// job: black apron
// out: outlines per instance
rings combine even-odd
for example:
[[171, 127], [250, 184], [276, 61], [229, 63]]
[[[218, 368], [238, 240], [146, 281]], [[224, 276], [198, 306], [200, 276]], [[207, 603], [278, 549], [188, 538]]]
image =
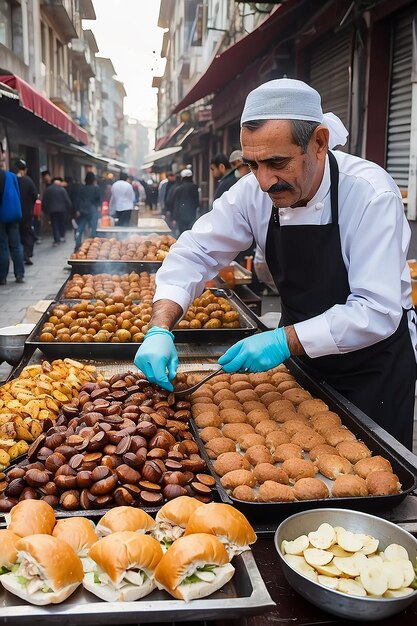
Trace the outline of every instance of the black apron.
[[[345, 304], [351, 291], [342, 254], [338, 218], [338, 191], [339, 173], [336, 157], [329, 151], [331, 208], [332, 222], [324, 225], [312, 225], [280, 226], [278, 209], [273, 206], [266, 239], [266, 260], [282, 299], [282, 316], [280, 325], [289, 326], [321, 314], [336, 304]], [[317, 380], [324, 380], [411, 450], [412, 440], [416, 367], [415, 356], [408, 327], [407, 311], [404, 311], [398, 328], [391, 336], [371, 346], [348, 353], [311, 358], [306, 355], [299, 358]]]

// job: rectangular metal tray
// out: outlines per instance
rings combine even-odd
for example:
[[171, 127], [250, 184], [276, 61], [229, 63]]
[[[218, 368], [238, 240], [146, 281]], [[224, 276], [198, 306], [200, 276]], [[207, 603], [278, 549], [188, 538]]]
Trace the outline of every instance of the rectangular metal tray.
[[[289, 359], [286, 364], [300, 385], [315, 397], [321, 399], [328, 404], [330, 410], [338, 413], [343, 423], [360, 439], [367, 445], [374, 455], [381, 455], [389, 460], [402, 485], [401, 493], [385, 496], [375, 496], [344, 498], [330, 497], [324, 500], [311, 500], [288, 502], [274, 502], [266, 503], [241, 501], [230, 496], [220, 483], [220, 479], [213, 469], [213, 461], [208, 457], [194, 420], [191, 420], [191, 429], [200, 449], [200, 453], [216, 481], [217, 488], [222, 500], [243, 512], [253, 524], [278, 524], [285, 517], [297, 512], [318, 507], [336, 507], [367, 511], [369, 512], [390, 509], [401, 503], [411, 492], [417, 488], [417, 473], [415, 467], [407, 462], [402, 455], [394, 445], [401, 446], [392, 438], [393, 445], [389, 445], [385, 440], [389, 435], [368, 417], [329, 386], [315, 380], [305, 371], [300, 363], [293, 359]], [[382, 431], [383, 437], [378, 436], [378, 431]]]
[[102, 601], [81, 587], [62, 604], [45, 606], [33, 606], [4, 590], [0, 590], [0, 622], [22, 626], [28, 624], [58, 624], [62, 626], [78, 625], [155, 623], [223, 619], [232, 619], [261, 613], [272, 609], [275, 605], [267, 590], [252, 553], [247, 551], [232, 560], [236, 570], [233, 578], [229, 583], [209, 597], [187, 603], [172, 598], [167, 592], [156, 590], [146, 597], [135, 602], [112, 603]]
[[[48, 342], [39, 341], [40, 330], [50, 315], [57, 302], [53, 302], [42, 316], [29, 336], [26, 341], [26, 345], [36, 347], [46, 355], [55, 358], [69, 357], [91, 359], [103, 359], [107, 358], [122, 359], [133, 358], [140, 344], [131, 342], [121, 343], [106, 343], [102, 342], [94, 343]], [[234, 342], [244, 337], [254, 334], [258, 328], [256, 318], [235, 293], [229, 290], [215, 288], [211, 290], [216, 296], [227, 298], [238, 312], [244, 325], [240, 328], [198, 329], [174, 329], [175, 340], [179, 342], [201, 343], [218, 342]]]
[[142, 261], [134, 260], [128, 261], [101, 259], [99, 260], [74, 259], [69, 258], [67, 262], [71, 267], [71, 275], [75, 273], [85, 274], [90, 273], [90, 274], [105, 273], [115, 274], [135, 271], [139, 273], [142, 271], [146, 271], [150, 273], [155, 273], [161, 266], [163, 262], [153, 261]]

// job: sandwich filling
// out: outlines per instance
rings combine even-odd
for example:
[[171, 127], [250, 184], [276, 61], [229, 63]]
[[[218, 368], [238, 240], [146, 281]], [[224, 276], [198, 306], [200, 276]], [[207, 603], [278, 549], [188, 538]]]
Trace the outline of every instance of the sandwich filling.
[[39, 567], [29, 553], [19, 553], [19, 562], [13, 565], [10, 571], [14, 576], [16, 581], [24, 588], [28, 595], [33, 595], [37, 592], [41, 591], [45, 593], [50, 593], [53, 591], [45, 577], [45, 574]]
[[250, 545], [239, 545], [233, 542], [226, 536], [221, 536], [217, 535], [217, 537], [223, 544], [229, 556], [230, 561], [233, 557], [238, 555], [245, 551], [250, 549]]
[[219, 575], [230, 568], [230, 564], [222, 565], [211, 564], [198, 561], [191, 564], [187, 570], [185, 571], [183, 576], [179, 583], [179, 586], [190, 585], [203, 582], [206, 583], [213, 583]]
[[152, 530], [152, 536], [158, 541], [159, 541], [163, 549], [167, 550], [176, 540], [183, 536], [185, 529], [178, 525], [174, 525], [168, 522], [159, 522], [157, 526]]
[[102, 569], [97, 566], [94, 572], [94, 583], [98, 585], [103, 584], [118, 590], [121, 589], [127, 585], [134, 585], [139, 587], [143, 585], [150, 577], [145, 571], [138, 568], [133, 568], [126, 570], [118, 582], [115, 583]]

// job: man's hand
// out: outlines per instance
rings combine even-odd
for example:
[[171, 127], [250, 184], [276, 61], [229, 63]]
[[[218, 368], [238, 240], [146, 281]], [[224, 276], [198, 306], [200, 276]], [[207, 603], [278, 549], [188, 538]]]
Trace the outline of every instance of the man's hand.
[[174, 335], [168, 330], [154, 325], [146, 334], [144, 341], [138, 350], [134, 359], [134, 363], [144, 374], [150, 382], [155, 383], [168, 390], [173, 392], [173, 386], [169, 379], [175, 378], [178, 365], [178, 357], [174, 342]]
[[288, 345], [286, 333], [283, 327], [278, 329], [257, 334], [242, 340], [233, 345], [217, 362], [223, 367], [225, 372], [229, 373], [241, 371], [248, 372], [259, 372], [267, 370], [277, 366], [290, 357], [290, 351]]

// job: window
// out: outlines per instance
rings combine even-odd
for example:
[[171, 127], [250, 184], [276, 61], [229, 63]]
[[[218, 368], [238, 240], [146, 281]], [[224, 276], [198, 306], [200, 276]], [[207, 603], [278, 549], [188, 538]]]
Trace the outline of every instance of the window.
[[13, 1], [11, 4], [11, 13], [12, 35], [12, 48], [14, 53], [20, 57], [23, 58], [24, 45], [23, 40], [23, 24], [22, 7], [20, 2]]
[[9, 2], [6, 0], [0, 0], [0, 43], [9, 48], [11, 47], [11, 10]]

